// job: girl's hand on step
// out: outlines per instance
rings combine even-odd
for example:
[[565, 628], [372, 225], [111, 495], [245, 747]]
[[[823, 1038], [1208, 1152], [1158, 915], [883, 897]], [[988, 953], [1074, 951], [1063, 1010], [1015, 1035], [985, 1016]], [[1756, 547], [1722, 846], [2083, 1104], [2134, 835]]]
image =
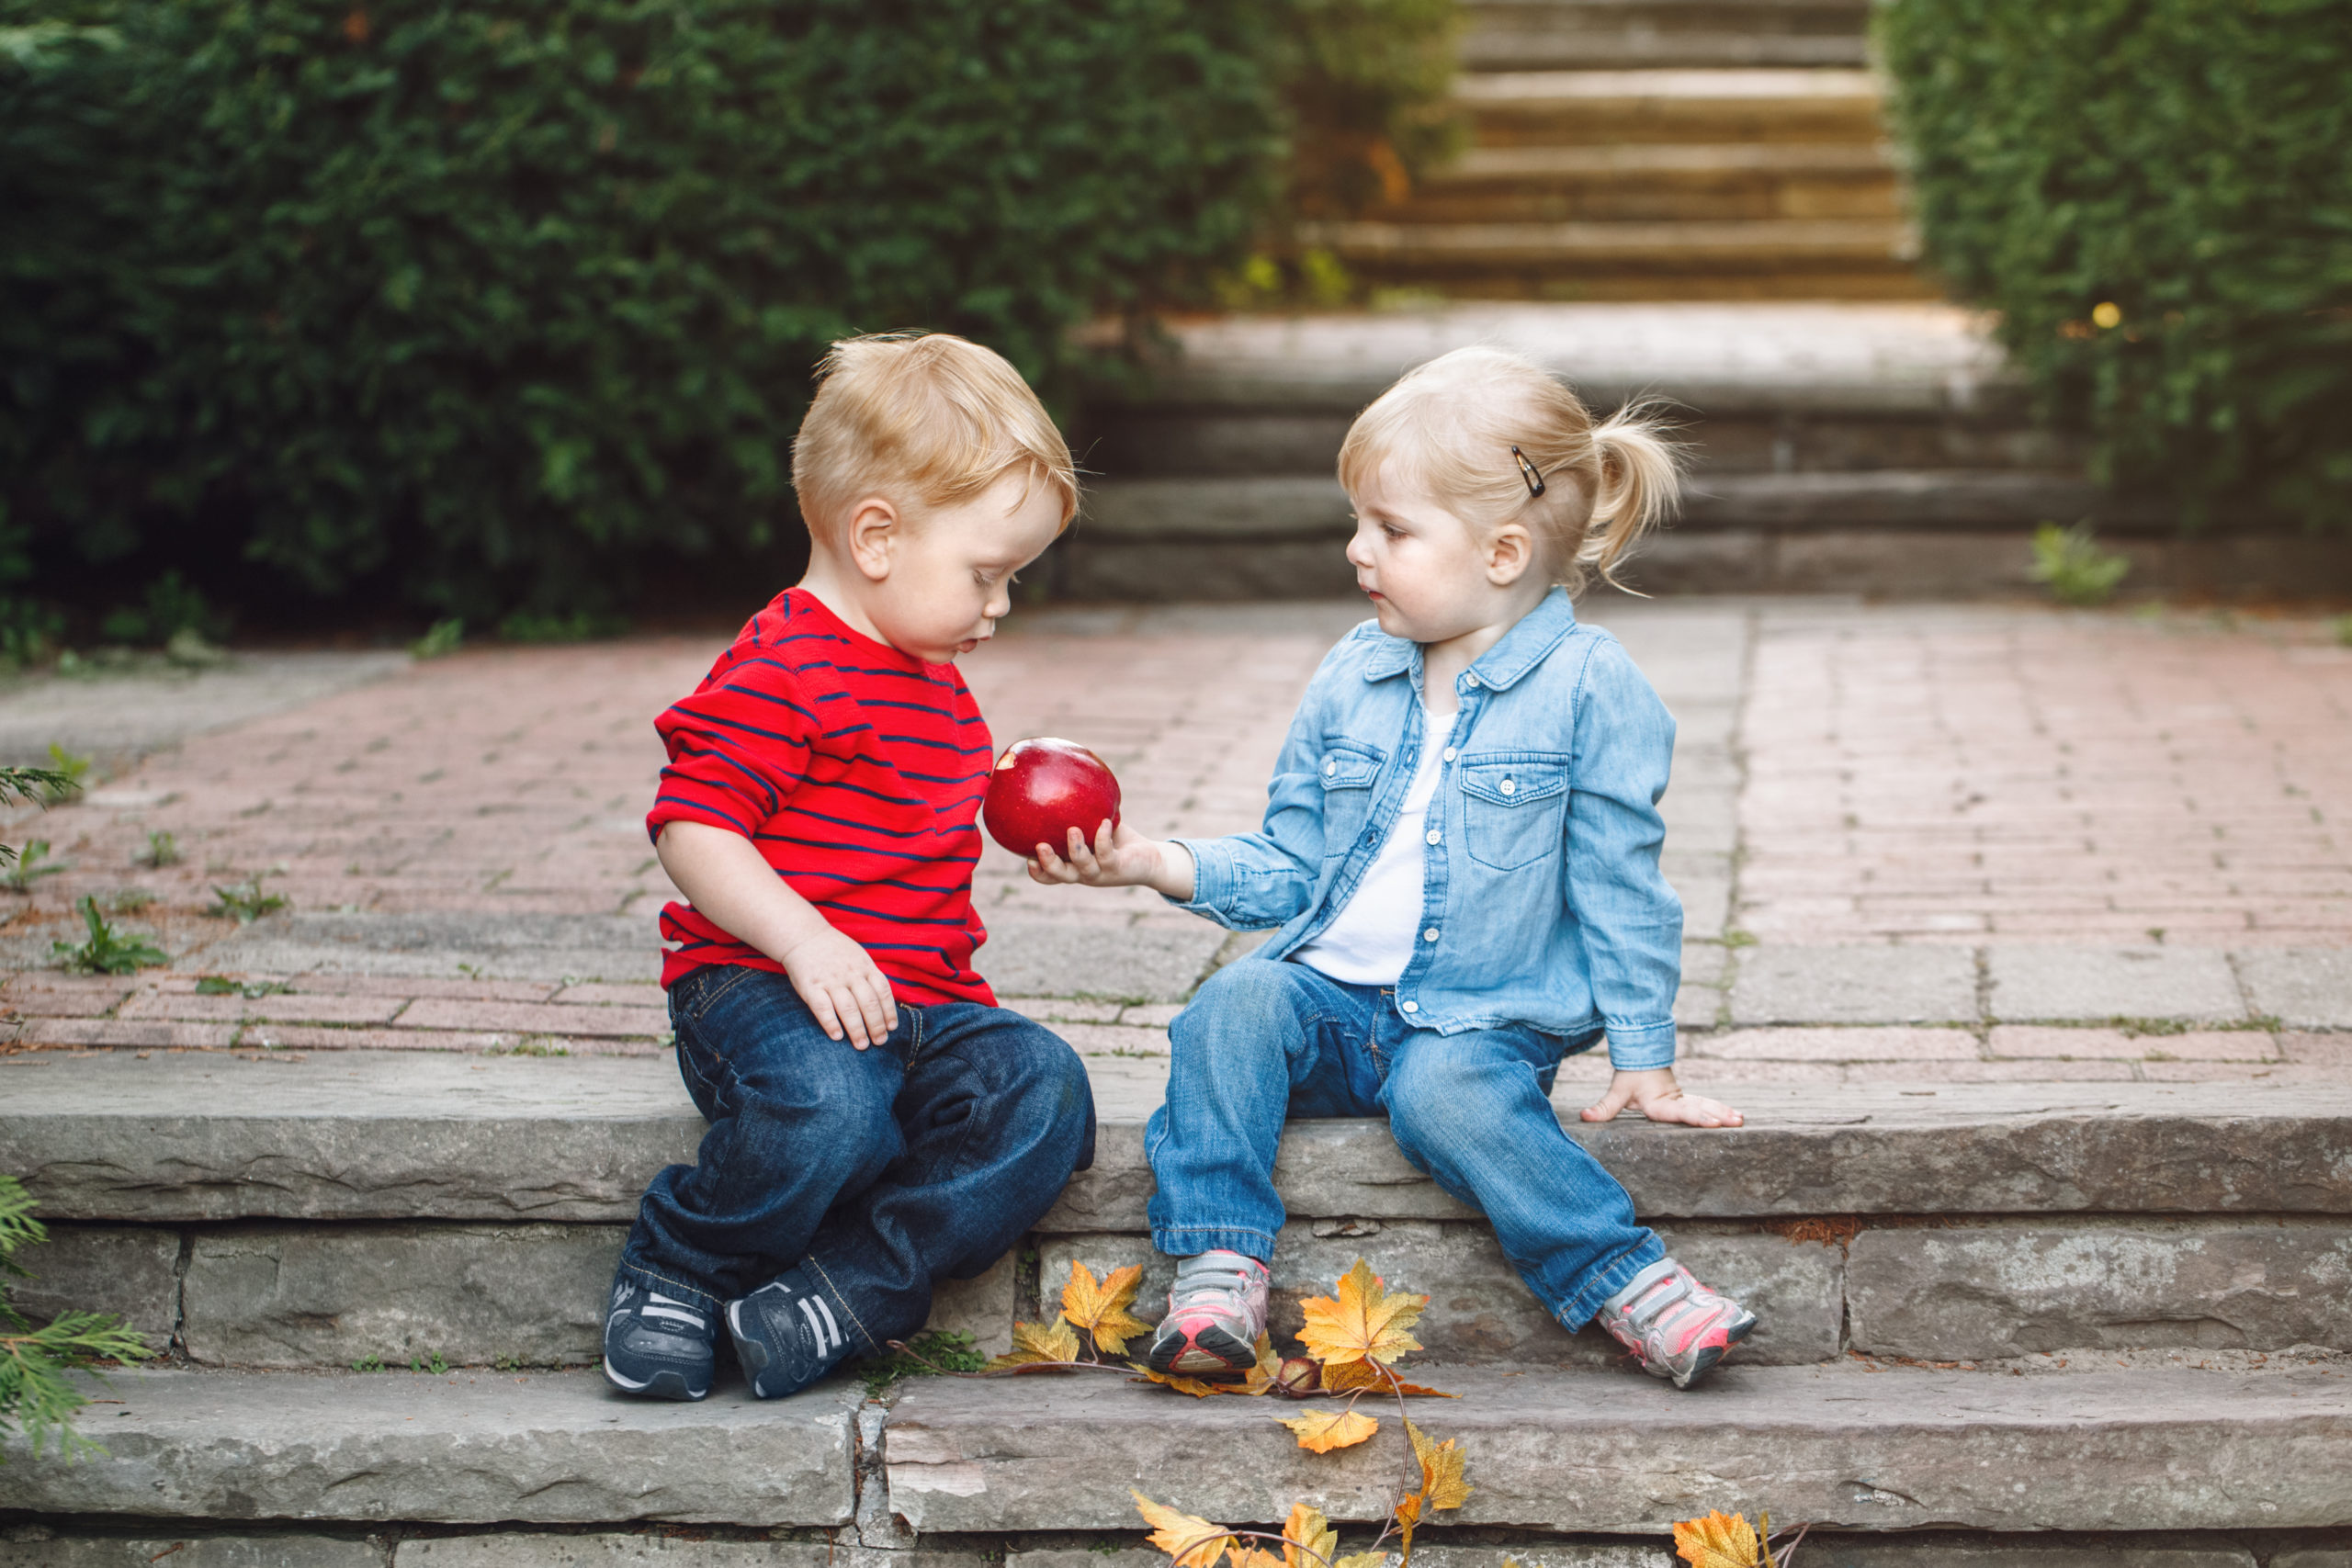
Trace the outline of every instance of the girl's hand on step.
[[1743, 1113], [1708, 1097], [1687, 1093], [1680, 1088], [1671, 1066], [1641, 1071], [1615, 1071], [1605, 1096], [1581, 1112], [1582, 1120], [1590, 1123], [1611, 1121], [1629, 1105], [1637, 1109], [1650, 1121], [1705, 1127], [1737, 1127], [1744, 1124]]
[[1093, 844], [1089, 845], [1078, 829], [1069, 829], [1063, 853], [1042, 842], [1026, 864], [1032, 880], [1046, 886], [1071, 884], [1104, 887], [1146, 886], [1173, 899], [1190, 900], [1194, 889], [1194, 870], [1191, 853], [1179, 844], [1149, 840], [1124, 823], [1114, 829], [1107, 819], [1098, 827]]

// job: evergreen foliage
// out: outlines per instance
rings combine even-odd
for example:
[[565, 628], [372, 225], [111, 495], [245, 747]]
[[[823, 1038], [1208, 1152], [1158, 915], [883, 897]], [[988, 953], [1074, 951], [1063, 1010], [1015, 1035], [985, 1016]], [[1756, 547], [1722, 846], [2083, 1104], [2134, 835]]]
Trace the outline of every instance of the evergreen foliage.
[[[0, 0], [0, 597], [12, 558], [30, 558], [47, 581], [103, 571], [130, 593], [175, 567], [187, 576], [146, 596], [181, 620], [182, 581], [215, 590], [257, 563], [284, 589], [327, 597], [367, 586], [475, 625], [611, 611], [649, 561], [760, 551], [789, 527], [788, 446], [824, 344], [849, 332], [921, 327], [961, 332], [999, 349], [1050, 392], [1069, 390], [1080, 320], [1193, 295], [1243, 254], [1279, 199], [1285, 118], [1279, 77], [1300, 59], [1291, 11], [1246, 0], [505, 0], [460, 7], [423, 0]], [[17, 639], [31, 647], [55, 628], [26, 620]]]
[[153, 1353], [138, 1335], [123, 1327], [119, 1318], [85, 1312], [67, 1312], [37, 1327], [10, 1302], [6, 1276], [27, 1274], [15, 1259], [17, 1251], [45, 1240], [46, 1227], [30, 1217], [35, 1203], [17, 1179], [0, 1175], [0, 1434], [12, 1427], [24, 1433], [35, 1456], [52, 1435], [61, 1451], [70, 1456], [104, 1450], [72, 1428], [74, 1415], [88, 1400], [66, 1375], [70, 1370], [102, 1361], [124, 1362], [148, 1359]]
[[1899, 126], [1908, 143], [1928, 253], [1961, 296], [1999, 310], [2005, 343], [2054, 414], [2092, 433], [2102, 476], [2123, 486], [2177, 496], [2187, 522], [2266, 508], [2323, 525], [2352, 519], [2352, 6], [2327, 0], [1887, 0], [1875, 14]]

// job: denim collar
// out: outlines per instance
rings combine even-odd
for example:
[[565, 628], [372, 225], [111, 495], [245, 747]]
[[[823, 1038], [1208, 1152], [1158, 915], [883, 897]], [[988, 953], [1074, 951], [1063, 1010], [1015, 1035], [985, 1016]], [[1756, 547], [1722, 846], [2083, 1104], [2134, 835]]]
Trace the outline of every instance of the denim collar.
[[[1545, 597], [1471, 666], [1470, 671], [1488, 689], [1508, 689], [1542, 660], [1577, 626], [1573, 604], [1565, 588], [1554, 586]], [[1363, 679], [1376, 681], [1411, 672], [1418, 676], [1423, 656], [1420, 644], [1378, 633], [1380, 645], [1365, 661]]]

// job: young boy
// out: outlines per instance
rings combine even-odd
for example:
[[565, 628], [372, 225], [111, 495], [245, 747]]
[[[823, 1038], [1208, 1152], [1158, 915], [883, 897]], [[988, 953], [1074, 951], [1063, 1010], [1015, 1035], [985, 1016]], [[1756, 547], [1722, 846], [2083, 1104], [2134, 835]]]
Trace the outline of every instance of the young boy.
[[793, 1394], [847, 1357], [874, 1355], [926, 1321], [935, 1279], [976, 1277], [1012, 1247], [1092, 1156], [1093, 1108], [1084, 1067], [1065, 1042], [995, 1000], [969, 962], [985, 935], [969, 897], [992, 739], [953, 661], [992, 635], [1014, 572], [1044, 551], [1076, 511], [1076, 481], [1069, 450], [1032, 391], [995, 353], [945, 334], [836, 343], [794, 448], [792, 477], [812, 542], [808, 575], [752, 618], [696, 691], [657, 720], [671, 759], [648, 822], [665, 871], [687, 899], [663, 910], [664, 972], [683, 1079], [710, 1124], [695, 1165], [667, 1168], [650, 1185], [614, 1280], [604, 1341], [606, 1377], [627, 1393], [697, 1401], [710, 1390], [717, 1324], [723, 1317], [755, 1397]]

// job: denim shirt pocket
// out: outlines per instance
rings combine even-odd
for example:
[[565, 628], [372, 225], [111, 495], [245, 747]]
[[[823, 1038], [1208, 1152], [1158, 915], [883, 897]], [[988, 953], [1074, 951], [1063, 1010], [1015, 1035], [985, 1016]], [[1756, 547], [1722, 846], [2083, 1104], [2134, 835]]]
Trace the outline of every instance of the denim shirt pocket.
[[1569, 784], [1568, 757], [1556, 753], [1525, 752], [1490, 752], [1466, 755], [1458, 763], [1463, 802], [1465, 847], [1470, 858], [1493, 870], [1517, 870], [1555, 855], [1563, 842]]
[[1323, 788], [1323, 847], [1326, 859], [1348, 853], [1365, 822], [1373, 798], [1373, 786], [1386, 755], [1383, 750], [1353, 740], [1328, 739], [1317, 761], [1317, 775]]

